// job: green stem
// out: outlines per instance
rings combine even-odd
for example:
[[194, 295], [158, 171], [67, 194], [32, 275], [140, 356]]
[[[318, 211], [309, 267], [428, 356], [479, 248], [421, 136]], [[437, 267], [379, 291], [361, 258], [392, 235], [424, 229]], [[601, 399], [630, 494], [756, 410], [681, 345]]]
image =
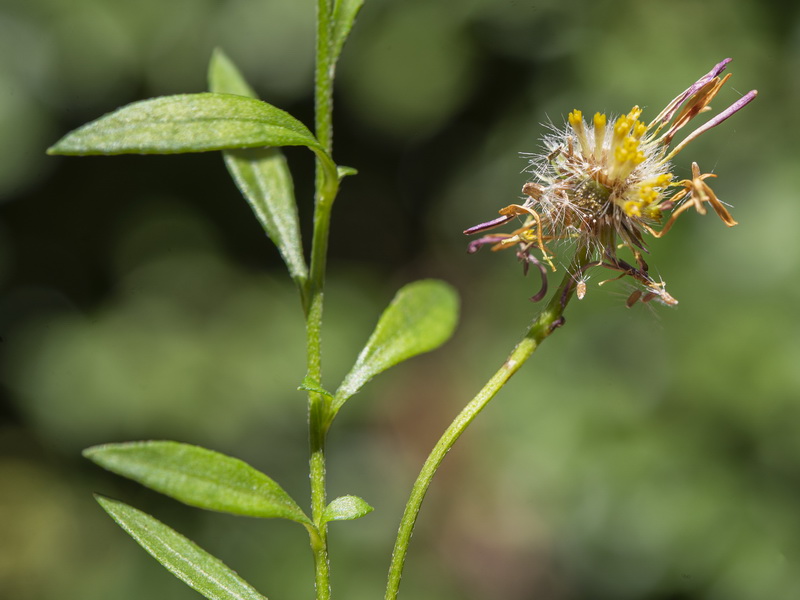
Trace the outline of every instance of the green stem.
[[329, 600], [331, 596], [329, 581], [329, 567], [326, 536], [320, 534], [320, 531], [316, 528], [309, 527], [310, 542], [315, 564], [315, 583], [316, 599], [322, 599]]
[[315, 83], [315, 131], [317, 139], [329, 155], [332, 151], [332, 119], [333, 59], [331, 51], [332, 15], [333, 8], [331, 0], [317, 0], [317, 27], [316, 50]]
[[[329, 407], [329, 400], [325, 395], [311, 391], [309, 395], [309, 440], [310, 458], [309, 462], [310, 476], [312, 519], [317, 528], [317, 536], [311, 539], [315, 566], [315, 587], [317, 600], [326, 600], [330, 598], [330, 572], [327, 547], [327, 527], [321, 519], [326, 503], [326, 470], [325, 447]], [[324, 284], [328, 234], [332, 201], [327, 203], [324, 197], [319, 197], [315, 214], [313, 239], [308, 313], [306, 322], [307, 340], [307, 369], [306, 382], [317, 388], [321, 387], [321, 328], [324, 293], [323, 288]]]
[[548, 304], [534, 321], [524, 337], [513, 350], [500, 368], [489, 380], [480, 391], [465, 407], [448, 427], [427, 458], [414, 484], [400, 523], [390, 566], [385, 600], [396, 600], [406, 556], [411, 537], [421, 505], [433, 478], [447, 453], [474, 419], [551, 333], [563, 323], [563, 312], [574, 292], [576, 276], [589, 261], [590, 251], [584, 247], [578, 251], [572, 264]]
[[[335, 174], [335, 166], [330, 158], [332, 147], [332, 76], [330, 43], [332, 6], [330, 0], [317, 0], [317, 36], [315, 82], [315, 123], [316, 137], [328, 156], [317, 153], [315, 207], [309, 276], [303, 297], [306, 314], [307, 354], [307, 366], [306, 383], [313, 388], [321, 388], [321, 331], [327, 251], [332, 206], [338, 190], [338, 181]], [[325, 450], [327, 414], [329, 409], [329, 399], [323, 394], [311, 391], [308, 396], [309, 408], [309, 459], [312, 519], [317, 529], [310, 537], [315, 569], [315, 591], [317, 600], [329, 600], [331, 596], [329, 563], [327, 543], [327, 527], [321, 520], [326, 503], [326, 471]]]

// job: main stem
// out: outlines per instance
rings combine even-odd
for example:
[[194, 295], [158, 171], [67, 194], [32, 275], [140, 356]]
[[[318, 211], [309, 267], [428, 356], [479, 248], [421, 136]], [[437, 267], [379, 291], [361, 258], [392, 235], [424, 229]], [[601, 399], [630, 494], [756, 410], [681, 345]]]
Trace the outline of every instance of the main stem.
[[588, 262], [590, 253], [587, 248], [580, 248], [568, 271], [546, 307], [534, 321], [524, 337], [516, 346], [501, 367], [489, 380], [475, 397], [469, 402], [445, 431], [426, 460], [414, 484], [400, 523], [390, 566], [385, 600], [396, 600], [408, 547], [421, 505], [434, 476], [445, 456], [468, 426], [498, 392], [530, 357], [542, 342], [557, 328], [563, 324], [563, 312], [575, 289], [576, 276]]
[[[321, 330], [327, 250], [331, 211], [337, 190], [337, 185], [326, 172], [322, 158], [318, 157], [316, 163], [316, 181], [315, 206], [310, 268], [307, 291], [305, 298], [307, 342], [307, 367], [306, 384], [311, 388], [321, 389]], [[310, 535], [315, 568], [315, 587], [317, 600], [329, 600], [331, 596], [330, 581], [330, 571], [327, 543], [327, 527], [321, 520], [327, 502], [326, 497], [325, 449], [327, 416], [329, 400], [325, 395], [314, 391], [309, 391], [309, 459], [312, 519], [317, 530]], [[315, 126], [316, 136], [322, 147], [330, 154], [332, 149], [332, 94], [333, 76], [330, 44], [332, 7], [331, 0], [317, 0], [317, 31], [315, 85]]]

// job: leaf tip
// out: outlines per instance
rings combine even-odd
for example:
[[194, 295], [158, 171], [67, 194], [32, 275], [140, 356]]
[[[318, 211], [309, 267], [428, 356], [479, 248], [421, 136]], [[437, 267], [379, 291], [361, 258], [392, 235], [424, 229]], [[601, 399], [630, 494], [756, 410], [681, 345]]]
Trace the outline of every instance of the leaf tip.
[[45, 154], [52, 156], [61, 155], [65, 155], [69, 153], [64, 150], [63, 143], [63, 138], [45, 150]]
[[[209, 79], [216, 68], [230, 69], [234, 65], [228, 56], [222, 49], [222, 48], [218, 46], [212, 49], [211, 56], [209, 62]], [[217, 90], [211, 89], [210, 91], [219, 91]]]
[[97, 502], [107, 513], [112, 514], [114, 507], [120, 504], [119, 501], [114, 500], [109, 497], [99, 493], [93, 493], [93, 497]]
[[85, 458], [94, 462], [98, 453], [99, 453], [102, 447], [101, 445], [91, 446], [86, 448], [82, 450], [81, 455]]

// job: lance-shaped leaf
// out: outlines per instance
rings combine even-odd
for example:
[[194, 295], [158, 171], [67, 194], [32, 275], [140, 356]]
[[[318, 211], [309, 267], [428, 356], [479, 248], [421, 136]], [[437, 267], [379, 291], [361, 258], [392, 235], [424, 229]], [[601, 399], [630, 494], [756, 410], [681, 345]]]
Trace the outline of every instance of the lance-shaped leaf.
[[360, 518], [368, 514], [374, 510], [366, 501], [356, 496], [349, 495], [336, 498], [324, 509], [322, 516], [322, 522], [325, 523], [336, 520], [352, 520]]
[[276, 245], [293, 279], [300, 281], [306, 280], [308, 271], [302, 249], [302, 243], [294, 195], [293, 182], [284, 156], [277, 147], [264, 149], [230, 150], [223, 153], [225, 163], [238, 188], [248, 202], [267, 235]]
[[106, 498], [95, 496], [105, 511], [138, 543], [152, 556], [173, 574], [189, 586], [210, 600], [267, 600], [226, 565], [185, 537], [153, 517], [124, 503]]
[[307, 525], [311, 522], [296, 503], [275, 481], [241, 460], [196, 446], [170, 441], [146, 441], [94, 446], [85, 450], [84, 456], [110, 471], [133, 480], [182, 502], [196, 507], [241, 515], [268, 518], [284, 518]]
[[307, 146], [319, 154], [324, 152], [311, 132], [299, 121], [284, 111], [259, 100], [238, 95], [214, 93], [200, 93], [166, 96], [132, 103], [87, 124], [69, 133], [47, 151], [51, 154], [81, 155], [138, 153], [147, 154], [161, 154], [195, 152], [225, 149], [272, 146]]
[[339, 56], [353, 26], [357, 15], [364, 3], [364, 0], [336, 0], [334, 5], [332, 18], [333, 22], [333, 29], [331, 42], [332, 50], [332, 62], [335, 64]]
[[339, 408], [368, 381], [377, 374], [402, 361], [421, 353], [435, 349], [449, 338], [456, 325], [458, 313], [458, 297], [453, 288], [446, 283], [436, 280], [422, 280], [404, 286], [396, 295], [381, 317], [375, 329], [351, 370], [335, 394], [332, 409], [331, 416], [335, 415]]
[[[304, 259], [292, 178], [282, 151], [275, 148], [263, 149], [248, 149], [224, 151], [223, 156], [229, 172], [270, 239], [275, 243], [294, 279], [301, 281], [307, 278], [307, 267]], [[228, 57], [221, 50], [215, 50], [209, 66], [209, 86], [212, 92], [236, 94], [255, 98], [255, 93]]]

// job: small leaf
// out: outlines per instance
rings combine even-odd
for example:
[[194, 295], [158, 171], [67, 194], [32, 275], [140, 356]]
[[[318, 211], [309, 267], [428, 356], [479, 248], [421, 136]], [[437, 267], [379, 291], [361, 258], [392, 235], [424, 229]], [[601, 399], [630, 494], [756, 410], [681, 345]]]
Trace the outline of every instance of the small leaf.
[[337, 173], [340, 180], [347, 176], [352, 176], [358, 174], [358, 170], [352, 167], [344, 166], [337, 166]]
[[310, 381], [308, 377], [306, 377], [301, 384], [297, 389], [301, 391], [308, 391], [316, 393], [324, 396], [328, 398], [333, 398], [332, 394], [320, 386]]
[[271, 478], [242, 461], [201, 447], [170, 441], [146, 441], [99, 445], [84, 450], [83, 455], [105, 469], [133, 480], [182, 502], [196, 507], [241, 515], [266, 518], [284, 518], [307, 525], [311, 522], [290, 496]]
[[324, 152], [310, 131], [299, 121], [287, 113], [262, 101], [233, 94], [201, 93], [166, 96], [132, 103], [74, 130], [48, 150], [49, 154], [83, 155], [136, 153], [149, 154], [163, 154], [207, 151], [225, 149], [271, 146], [306, 145], [319, 154]]
[[[291, 174], [282, 152], [275, 148], [265, 149], [245, 149], [224, 151], [223, 156], [229, 172], [267, 234], [279, 250], [293, 279], [303, 282], [307, 277], [307, 266], [304, 258], [298, 217]], [[236, 94], [256, 98], [255, 93], [229, 58], [220, 50], [215, 50], [209, 66], [209, 85], [212, 92]]]
[[341, 520], [352, 520], [360, 518], [368, 514], [374, 510], [369, 504], [359, 497], [349, 495], [337, 498], [330, 503], [323, 511], [322, 522], [326, 523], [330, 521]]
[[335, 64], [351, 31], [358, 13], [364, 4], [364, 0], [336, 0], [333, 10], [333, 28], [331, 44], [332, 50], [332, 62]]
[[438, 280], [422, 280], [404, 286], [397, 294], [380, 318], [375, 330], [357, 359], [356, 363], [335, 394], [331, 415], [335, 415], [339, 408], [368, 381], [377, 374], [402, 361], [422, 353], [435, 349], [449, 338], [456, 325], [458, 313], [458, 296], [452, 287]]
[[263, 596], [222, 562], [182, 535], [153, 517], [124, 503], [99, 496], [95, 497], [106, 512], [138, 543], [152, 556], [173, 574], [189, 586], [210, 600], [267, 600]]

